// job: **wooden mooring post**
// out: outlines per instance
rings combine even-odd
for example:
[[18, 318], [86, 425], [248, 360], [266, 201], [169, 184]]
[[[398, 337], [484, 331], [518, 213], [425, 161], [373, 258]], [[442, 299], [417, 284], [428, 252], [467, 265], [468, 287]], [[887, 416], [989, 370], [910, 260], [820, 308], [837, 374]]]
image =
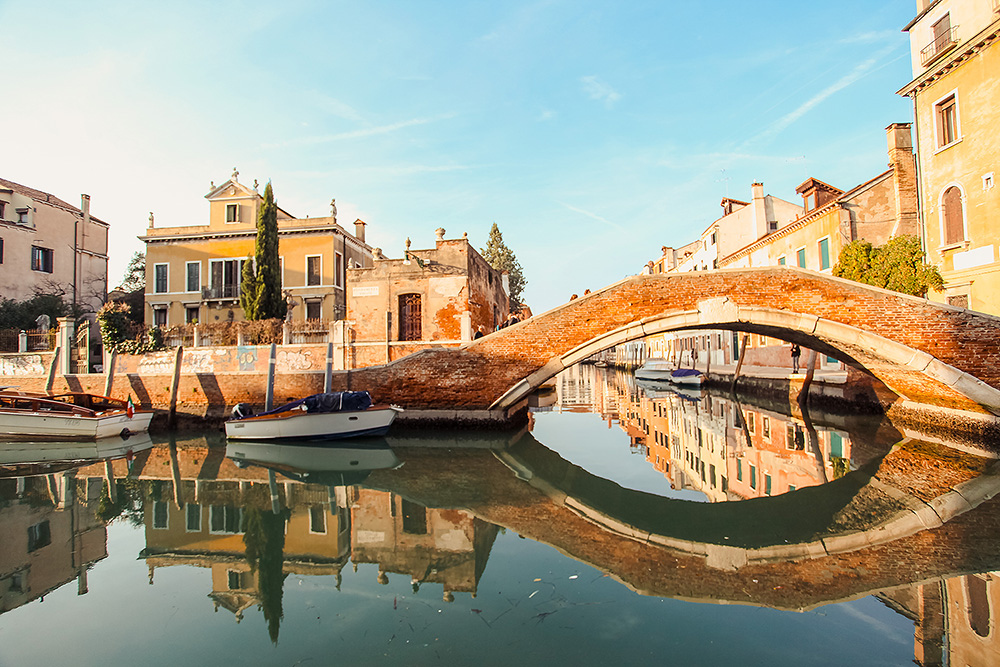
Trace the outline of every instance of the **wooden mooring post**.
[[332, 391], [332, 379], [334, 344], [331, 342], [328, 343], [327, 351], [325, 372], [324, 393], [328, 393]]
[[274, 388], [276, 357], [276, 343], [271, 344], [268, 367], [265, 402], [265, 411], [269, 411], [273, 408]]
[[731, 392], [735, 391], [736, 386], [744, 359], [749, 336], [748, 334], [744, 334], [740, 346], [739, 357], [732, 381], [730, 389]]
[[168, 423], [170, 428], [174, 428], [176, 421], [176, 406], [180, 380], [182, 359], [183, 355], [183, 346], [179, 346], [176, 350], [174, 364], [173, 375], [170, 392], [170, 399], [168, 417]]
[[107, 370], [107, 374], [104, 391], [104, 395], [110, 397], [113, 387], [114, 379], [115, 365], [117, 358], [117, 351], [112, 351], [109, 361], [109, 366]]

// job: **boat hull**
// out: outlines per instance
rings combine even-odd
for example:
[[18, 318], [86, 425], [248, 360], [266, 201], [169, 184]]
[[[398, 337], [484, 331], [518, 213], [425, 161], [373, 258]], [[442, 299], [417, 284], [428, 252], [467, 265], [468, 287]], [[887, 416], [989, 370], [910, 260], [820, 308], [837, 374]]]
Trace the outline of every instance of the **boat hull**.
[[126, 431], [130, 434], [147, 432], [153, 412], [137, 412], [130, 418], [124, 412], [95, 416], [32, 412], [0, 411], [0, 439], [9, 441], [36, 440], [67, 441], [87, 441], [123, 435]]
[[256, 416], [225, 422], [226, 438], [233, 440], [281, 441], [286, 440], [331, 440], [356, 437], [386, 435], [400, 409], [393, 407], [353, 411], [318, 413], [301, 412]]

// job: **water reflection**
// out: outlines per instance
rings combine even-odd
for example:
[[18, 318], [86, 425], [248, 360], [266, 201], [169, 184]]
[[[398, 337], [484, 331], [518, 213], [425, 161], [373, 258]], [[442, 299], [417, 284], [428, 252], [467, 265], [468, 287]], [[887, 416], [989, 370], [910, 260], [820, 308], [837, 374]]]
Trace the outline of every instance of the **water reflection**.
[[389, 585], [391, 575], [405, 576], [411, 590], [449, 602], [477, 596], [501, 531], [508, 531], [548, 546], [646, 596], [802, 610], [873, 594], [916, 624], [915, 656], [920, 665], [1000, 660], [993, 625], [1000, 564], [1000, 487], [994, 454], [985, 449], [902, 432], [881, 421], [804, 413], [705, 393], [681, 395], [657, 386], [639, 386], [629, 376], [582, 366], [566, 371], [539, 403], [532, 420], [542, 423], [548, 412], [597, 413], [605, 423], [628, 434], [629, 447], [673, 489], [700, 493], [702, 502], [622, 486], [611, 469], [585, 468], [574, 462], [573, 442], [550, 446], [529, 429], [505, 433], [397, 433], [387, 438], [322, 447], [241, 443], [227, 446], [218, 434], [173, 437], [154, 446], [151, 441], [109, 444], [99, 452], [72, 452], [61, 462], [40, 449], [29, 455], [0, 447], [0, 462], [0, 612], [8, 612], [75, 580], [81, 594], [88, 591], [87, 570], [107, 556], [108, 523], [139, 525], [144, 543], [139, 554], [155, 587], [172, 585], [158, 570], [205, 571], [202, 588], [213, 611], [230, 613], [236, 623], [259, 612], [271, 642], [278, 644], [287, 611], [287, 579], [329, 581], [339, 592], [344, 575], [368, 564], [375, 590]]

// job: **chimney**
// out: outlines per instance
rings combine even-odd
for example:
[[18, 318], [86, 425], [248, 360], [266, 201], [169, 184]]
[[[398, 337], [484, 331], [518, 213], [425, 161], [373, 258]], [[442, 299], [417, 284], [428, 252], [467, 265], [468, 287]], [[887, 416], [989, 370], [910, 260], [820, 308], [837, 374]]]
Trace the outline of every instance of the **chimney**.
[[89, 224], [90, 220], [90, 196], [87, 194], [81, 194], [81, 208], [84, 222]]
[[915, 157], [913, 151], [910, 123], [893, 123], [886, 128], [887, 137], [888, 165], [893, 171], [893, 184], [895, 199], [895, 223], [890, 236], [904, 235], [916, 235], [920, 233], [917, 215], [917, 194]]
[[365, 243], [365, 229], [366, 223], [359, 218], [355, 220], [354, 224], [355, 226], [355, 236], [360, 242]]
[[759, 239], [771, 232], [767, 216], [767, 210], [766, 201], [763, 184], [759, 181], [752, 184], [752, 204], [753, 209], [754, 239]]

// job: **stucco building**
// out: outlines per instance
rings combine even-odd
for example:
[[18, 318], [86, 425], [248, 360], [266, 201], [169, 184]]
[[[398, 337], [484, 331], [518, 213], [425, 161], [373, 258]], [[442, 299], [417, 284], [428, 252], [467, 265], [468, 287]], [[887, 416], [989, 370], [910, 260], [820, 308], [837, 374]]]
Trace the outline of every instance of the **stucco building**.
[[[155, 227], [152, 213], [146, 234], [139, 239], [146, 243], [146, 277], [145, 318], [147, 325], [165, 327], [188, 323], [244, 319], [240, 303], [242, 265], [254, 255], [257, 213], [263, 201], [256, 183], [251, 188], [237, 181], [238, 171], [231, 178], [205, 195], [209, 202], [208, 224], [196, 226]], [[335, 205], [331, 201], [332, 211], [330, 216], [299, 219], [278, 207], [277, 216], [282, 288], [288, 298], [292, 320], [317, 319], [335, 320], [344, 318], [347, 307], [347, 274], [350, 267], [372, 265], [372, 250], [365, 242], [365, 223], [357, 219], [353, 235], [337, 222]]]
[[996, 0], [917, 0], [917, 15], [904, 29], [910, 36], [913, 79], [898, 92], [913, 99], [919, 174], [920, 203], [924, 245], [930, 262], [938, 266], [945, 281], [941, 292], [930, 294], [932, 299], [993, 314], [1000, 314], [1000, 190], [997, 186], [997, 165], [1000, 161], [1000, 74], [1000, 3]]
[[352, 366], [357, 367], [388, 362], [424, 348], [434, 346], [456, 346], [471, 339], [480, 326], [487, 334], [508, 318], [510, 306], [507, 277], [487, 263], [466, 238], [445, 240], [445, 229], [438, 229], [434, 249], [409, 250], [409, 239], [402, 259], [391, 259], [378, 255], [370, 267], [356, 267], [349, 270], [348, 318], [352, 325], [354, 341]]
[[76, 304], [92, 316], [101, 307], [107, 292], [108, 248], [108, 224], [90, 214], [90, 195], [81, 194], [81, 207], [76, 207], [48, 193], [0, 178], [0, 292], [6, 299], [23, 300], [40, 293], [61, 295], [67, 304]]

